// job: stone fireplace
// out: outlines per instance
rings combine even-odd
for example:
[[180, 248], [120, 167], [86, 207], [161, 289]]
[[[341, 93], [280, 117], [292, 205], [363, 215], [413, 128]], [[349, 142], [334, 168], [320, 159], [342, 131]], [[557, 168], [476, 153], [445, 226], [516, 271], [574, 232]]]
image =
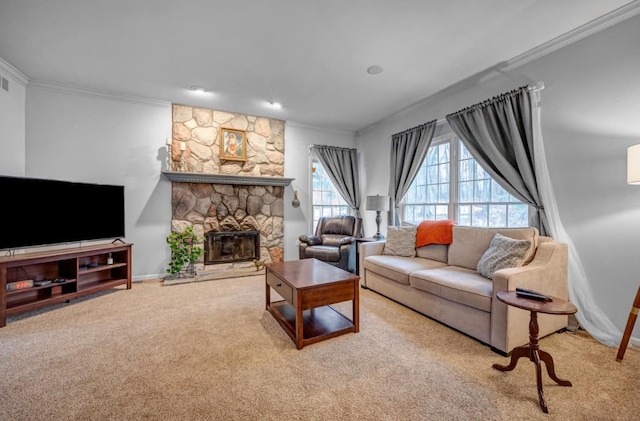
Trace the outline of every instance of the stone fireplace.
[[[283, 261], [284, 249], [283, 206], [284, 186], [233, 185], [181, 182], [172, 182], [172, 230], [180, 231], [191, 225], [198, 237], [222, 237], [222, 233], [229, 237], [238, 236], [242, 233], [256, 232], [258, 248], [254, 258], [250, 259], [246, 253], [243, 258], [230, 258], [229, 253], [234, 253], [227, 243], [223, 259], [203, 261], [203, 265], [226, 264], [226, 269], [236, 269], [244, 267], [254, 267], [252, 261], [259, 260], [266, 262]], [[206, 241], [203, 246], [206, 250], [214, 251]], [[235, 250], [235, 254], [239, 255], [239, 250]]]
[[[284, 178], [284, 121], [238, 114], [174, 104], [172, 108], [173, 132], [172, 145], [181, 145], [185, 150], [180, 154], [180, 147], [173, 147], [170, 159], [174, 162], [181, 161], [180, 172], [168, 169], [162, 173], [172, 182], [172, 231], [181, 231], [190, 225], [200, 238], [206, 238], [202, 245], [207, 255], [198, 266], [198, 272], [217, 271], [255, 270], [254, 260], [260, 260], [266, 263], [282, 261], [284, 253], [284, 188], [292, 180]], [[220, 158], [220, 134], [223, 127], [245, 132], [246, 138], [246, 161], [227, 161]]]

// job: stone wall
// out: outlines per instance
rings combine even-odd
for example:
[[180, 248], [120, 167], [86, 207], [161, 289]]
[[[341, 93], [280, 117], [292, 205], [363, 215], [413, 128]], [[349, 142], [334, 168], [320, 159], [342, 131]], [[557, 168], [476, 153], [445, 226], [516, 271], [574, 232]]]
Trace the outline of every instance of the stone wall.
[[[180, 160], [180, 142], [187, 143], [183, 159], [186, 172], [215, 174], [277, 177], [284, 175], [284, 121], [174, 104], [172, 108], [172, 157], [175, 162]], [[184, 183], [172, 182], [172, 231], [182, 232], [189, 225], [200, 238], [209, 231], [227, 231], [256, 230], [260, 232], [260, 259], [266, 262], [282, 261], [284, 253], [283, 202], [284, 188], [277, 186], [255, 186], [197, 183]], [[246, 161], [226, 161], [219, 158], [221, 127], [245, 131], [247, 140]], [[226, 263], [212, 266], [223, 266], [231, 270], [254, 265], [250, 263]]]
[[202, 238], [206, 232], [256, 230], [260, 232], [260, 259], [266, 262], [282, 261], [284, 252], [283, 247], [283, 239], [284, 235], [283, 222], [284, 209], [283, 204], [284, 187], [272, 186], [239, 186], [197, 183], [173, 183], [172, 194], [172, 208], [173, 212], [172, 225], [172, 231], [182, 232], [187, 226], [193, 225], [195, 234]]
[[[172, 108], [172, 134], [174, 145], [172, 149], [173, 161], [179, 161], [180, 151], [178, 146], [179, 142], [185, 142], [187, 146], [184, 157], [187, 172], [260, 176], [284, 176], [284, 133], [285, 121], [278, 120], [174, 104]], [[219, 154], [220, 146], [220, 128], [228, 128], [246, 131], [247, 147], [247, 158], [246, 162], [220, 160]]]

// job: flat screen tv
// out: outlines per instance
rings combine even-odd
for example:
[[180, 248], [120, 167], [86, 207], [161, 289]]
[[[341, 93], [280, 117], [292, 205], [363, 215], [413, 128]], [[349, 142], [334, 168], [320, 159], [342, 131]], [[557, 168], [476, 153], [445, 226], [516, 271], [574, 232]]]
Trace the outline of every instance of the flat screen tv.
[[5, 176], [0, 176], [0, 193], [2, 198], [0, 206], [0, 220], [5, 227], [0, 236], [0, 249], [9, 249], [95, 240], [114, 239], [125, 236], [124, 186], [83, 183], [45, 179]]

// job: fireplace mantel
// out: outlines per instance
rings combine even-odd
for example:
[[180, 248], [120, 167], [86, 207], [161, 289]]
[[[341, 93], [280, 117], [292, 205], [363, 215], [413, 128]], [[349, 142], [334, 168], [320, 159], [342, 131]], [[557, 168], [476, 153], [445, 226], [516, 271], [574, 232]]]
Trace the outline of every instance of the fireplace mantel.
[[262, 186], [288, 186], [294, 178], [258, 176], [246, 176], [234, 175], [216, 174], [200, 173], [186, 172], [166, 171], [161, 171], [171, 182], [192, 183], [203, 183], [218, 184], [239, 185]]

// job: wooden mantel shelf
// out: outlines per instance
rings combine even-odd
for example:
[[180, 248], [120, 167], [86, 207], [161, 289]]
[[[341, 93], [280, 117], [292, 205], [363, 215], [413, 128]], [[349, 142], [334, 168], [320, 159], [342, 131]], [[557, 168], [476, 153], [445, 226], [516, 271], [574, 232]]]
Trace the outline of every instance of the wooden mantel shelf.
[[270, 186], [288, 186], [294, 178], [258, 176], [246, 176], [234, 175], [216, 174], [200, 173], [186, 172], [166, 171], [161, 171], [171, 182], [193, 183], [227, 184], [232, 185]]

